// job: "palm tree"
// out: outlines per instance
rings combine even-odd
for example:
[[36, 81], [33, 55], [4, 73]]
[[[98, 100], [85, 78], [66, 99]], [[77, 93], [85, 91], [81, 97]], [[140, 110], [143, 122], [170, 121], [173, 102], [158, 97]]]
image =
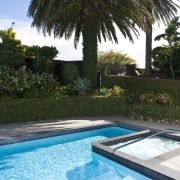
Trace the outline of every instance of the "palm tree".
[[174, 78], [174, 72], [172, 62], [173, 56], [173, 52], [176, 47], [176, 45], [180, 43], [180, 32], [178, 30], [180, 27], [180, 22], [178, 22], [179, 18], [177, 17], [176, 17], [167, 25], [169, 26], [165, 29], [165, 33], [159, 35], [155, 37], [155, 41], [160, 41], [158, 40], [163, 39], [167, 41], [168, 42], [169, 50], [168, 54], [169, 56], [169, 61], [170, 69], [172, 73], [172, 78]]
[[47, 32], [50, 36], [53, 32], [55, 38], [56, 37], [60, 38], [64, 36], [68, 40], [74, 34], [74, 44], [76, 49], [79, 39], [82, 34], [83, 54], [83, 74], [87, 79], [91, 80], [93, 86], [96, 87], [96, 72], [97, 56], [98, 52], [97, 47], [98, 39], [100, 43], [102, 36], [104, 40], [108, 39], [111, 41], [115, 41], [115, 43], [118, 43], [118, 39], [116, 35], [115, 26], [116, 25], [126, 39], [127, 38], [133, 43], [133, 33], [137, 36], [139, 35], [138, 31], [140, 27], [140, 29], [144, 30], [144, 25], [141, 20], [140, 15], [143, 14], [149, 22], [153, 21], [151, 14], [148, 13], [147, 7], [153, 8], [152, 0], [124, 0], [126, 1], [118, 0], [31, 0], [30, 5], [28, 11], [28, 16], [33, 18], [32, 27], [36, 26], [38, 30], [42, 30], [45, 36]]
[[[154, 4], [154, 8], [152, 9], [149, 8], [149, 11], [157, 22], [160, 23], [161, 21], [165, 24], [169, 22], [175, 15], [177, 12], [177, 8], [178, 6], [172, 1], [176, 1], [174, 0], [152, 0]], [[146, 34], [146, 43], [145, 60], [145, 73], [151, 73], [151, 66], [152, 60], [151, 56], [152, 46], [152, 34], [153, 30], [152, 26], [152, 22], [150, 22], [144, 18], [144, 19], [146, 22], [147, 27]], [[178, 1], [180, 0], [176, 0]]]

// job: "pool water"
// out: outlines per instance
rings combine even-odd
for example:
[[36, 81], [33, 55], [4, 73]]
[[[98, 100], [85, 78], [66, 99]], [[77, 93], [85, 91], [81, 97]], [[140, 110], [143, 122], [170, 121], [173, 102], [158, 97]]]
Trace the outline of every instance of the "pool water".
[[[180, 142], [175, 140], [170, 139], [158, 136], [152, 136], [154, 137], [149, 137], [133, 143], [132, 144], [128, 144], [125, 146], [121, 147], [117, 149], [115, 149], [125, 153], [126, 153], [144, 160], [148, 160], [152, 158], [163, 154], [174, 150], [180, 147]], [[125, 144], [121, 143], [110, 147], [114, 148]]]
[[92, 153], [91, 148], [91, 143], [95, 141], [122, 135], [133, 133], [134, 131], [117, 127], [109, 127], [100, 129], [66, 135], [47, 138], [19, 143], [0, 146], [0, 179], [3, 180], [71, 180], [121, 180], [119, 179], [128, 180], [144, 180], [148, 179], [148, 178], [125, 167], [115, 163], [96, 154]]

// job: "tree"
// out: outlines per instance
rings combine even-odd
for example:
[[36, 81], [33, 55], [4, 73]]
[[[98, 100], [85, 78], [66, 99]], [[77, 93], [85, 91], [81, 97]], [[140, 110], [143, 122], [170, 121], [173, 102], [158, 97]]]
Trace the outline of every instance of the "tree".
[[[173, 18], [177, 12], [176, 6], [177, 8], [178, 6], [172, 1], [174, 0], [152, 0], [154, 4], [154, 8], [151, 9], [150, 7], [148, 8], [150, 13], [151, 13], [155, 20], [156, 21], [159, 23], [162, 21], [165, 23], [169, 22], [169, 20]], [[145, 60], [145, 73], [151, 73], [151, 66], [152, 60], [151, 56], [152, 46], [152, 33], [153, 29], [152, 27], [153, 23], [147, 19], [143, 17], [144, 22], [145, 20], [146, 26], [146, 43]]]
[[116, 25], [126, 39], [127, 37], [132, 43], [133, 41], [132, 34], [139, 35], [138, 32], [139, 28], [144, 30], [144, 25], [141, 20], [142, 13], [149, 22], [153, 21], [152, 18], [147, 9], [148, 8], [153, 9], [153, 4], [152, 0], [130, 0], [126, 1], [114, 0], [71, 0], [32, 0], [29, 7], [28, 12], [28, 16], [33, 18], [32, 27], [36, 26], [38, 30], [42, 30], [44, 34], [48, 33], [49, 35], [54, 34], [54, 37], [58, 37], [60, 38], [64, 36], [67, 40], [74, 34], [74, 44], [76, 48], [80, 38], [82, 34], [83, 54], [83, 73], [85, 77], [89, 79], [94, 87], [96, 86], [96, 79], [97, 51], [98, 53], [97, 46], [98, 39], [101, 43], [102, 36], [104, 40], [109, 39], [110, 41], [114, 41], [118, 44], [118, 40], [116, 35], [115, 26]]
[[27, 58], [31, 60], [33, 65], [32, 66], [33, 71], [36, 72], [42, 73], [43, 72], [48, 72], [49, 68], [49, 66], [52, 62], [55, 57], [56, 57], [58, 53], [58, 49], [57, 51], [56, 47], [50, 46], [52, 47], [46, 46], [41, 47], [39, 46], [29, 46], [31, 47], [26, 47], [25, 51], [26, 55], [26, 59]]
[[169, 51], [168, 47], [158, 46], [159, 47], [155, 47], [152, 51], [152, 55], [154, 70], [157, 72], [163, 73], [167, 73], [169, 78], [170, 71], [169, 64], [169, 60], [168, 51]]
[[16, 39], [16, 34], [11, 27], [7, 30], [0, 30], [0, 37], [2, 40], [2, 42], [0, 44], [0, 65], [5, 65], [9, 67], [13, 67], [18, 65], [18, 66], [22, 64], [24, 61], [24, 48], [20, 40]]
[[114, 75], [123, 74], [125, 73], [125, 68], [126, 64], [134, 64], [135, 62], [135, 60], [131, 58], [126, 54], [113, 52], [111, 49], [110, 51], [106, 52], [100, 52], [98, 59], [98, 61], [97, 65], [98, 69], [105, 69], [106, 73], [106, 74], [110, 75]]
[[[155, 41], [160, 41], [158, 40], [163, 39], [167, 41], [168, 45], [164, 45], [161, 47], [157, 47], [154, 49], [153, 50], [153, 54], [152, 52], [155, 61], [154, 64], [156, 66], [158, 65], [162, 70], [165, 66], [167, 68], [168, 63], [169, 64], [169, 68], [171, 72], [172, 76], [172, 78], [174, 78], [174, 74], [176, 70], [177, 72], [180, 68], [179, 64], [180, 64], [179, 58], [180, 52], [179, 54], [180, 46], [180, 32], [178, 31], [180, 27], [180, 22], [178, 22], [179, 18], [177, 17], [174, 18], [174, 19], [170, 21], [170, 22], [165, 30], [165, 33], [159, 35], [155, 37]], [[179, 69], [177, 68], [179, 67]]]

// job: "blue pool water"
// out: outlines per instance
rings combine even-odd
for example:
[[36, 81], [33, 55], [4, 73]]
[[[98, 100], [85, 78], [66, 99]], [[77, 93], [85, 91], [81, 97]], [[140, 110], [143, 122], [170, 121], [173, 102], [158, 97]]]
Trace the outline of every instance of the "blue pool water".
[[120, 143], [116, 145], [111, 146], [112, 148], [119, 147], [118, 149], [116, 150], [120, 151], [125, 152], [123, 153], [129, 154], [144, 160], [148, 160], [152, 158], [174, 150], [180, 147], [180, 142], [175, 140], [170, 139], [158, 136], [154, 136], [152, 137], [148, 137], [144, 139], [138, 141], [131, 144], [127, 144], [126, 146], [122, 147], [120, 147], [124, 143]]
[[109, 127], [100, 129], [66, 135], [47, 138], [19, 143], [0, 146], [0, 179], [3, 180], [107, 180], [121, 180], [119, 179], [128, 180], [143, 180], [150, 179], [125, 167], [115, 163], [99, 155], [92, 153], [91, 148], [91, 143], [95, 141], [131, 133], [135, 132], [134, 131], [121, 128], [117, 127]]

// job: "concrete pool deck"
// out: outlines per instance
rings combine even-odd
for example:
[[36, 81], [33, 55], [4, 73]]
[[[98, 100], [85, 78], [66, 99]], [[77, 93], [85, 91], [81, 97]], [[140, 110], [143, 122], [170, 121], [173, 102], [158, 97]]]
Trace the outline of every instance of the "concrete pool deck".
[[[112, 123], [125, 124], [132, 126], [139, 127], [143, 129], [153, 129], [158, 130], [173, 129], [180, 130], [180, 126], [174, 126], [166, 124], [150, 122], [140, 120], [136, 120], [118, 116], [113, 116], [109, 117], [80, 117], [64, 118], [53, 120], [44, 120], [25, 123], [20, 123], [10, 124], [0, 125], [0, 141], [2, 141], [14, 138], [14, 137], [18, 137], [29, 136], [36, 134], [47, 133], [56, 131], [71, 130], [79, 128], [89, 127], [110, 124]], [[180, 176], [180, 152], [178, 151], [175, 156], [172, 157], [165, 161], [161, 162], [162, 168], [166, 168], [170, 175], [172, 172], [172, 177], [174, 176], [173, 174], [179, 174], [179, 178]], [[180, 133], [178, 133], [178, 136], [180, 136]]]
[[99, 125], [113, 123], [111, 122], [120, 123], [126, 123], [126, 124], [138, 126], [143, 128], [147, 128], [159, 130], [170, 129], [176, 129], [180, 130], [180, 126], [174, 126], [166, 124], [150, 122], [139, 120], [131, 119], [123, 117], [119, 117], [115, 116], [116, 117], [80, 117], [64, 118], [52, 120], [45, 120], [30, 122], [24, 123], [20, 123], [8, 124], [0, 125], [0, 140], [4, 139], [8, 139], [14, 137], [27, 135], [31, 134], [42, 133], [53, 131], [58, 131], [67, 129], [72, 129], [82, 127], [86, 127]]

